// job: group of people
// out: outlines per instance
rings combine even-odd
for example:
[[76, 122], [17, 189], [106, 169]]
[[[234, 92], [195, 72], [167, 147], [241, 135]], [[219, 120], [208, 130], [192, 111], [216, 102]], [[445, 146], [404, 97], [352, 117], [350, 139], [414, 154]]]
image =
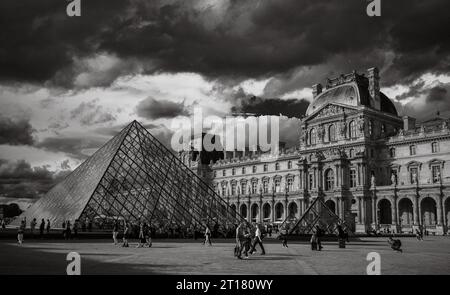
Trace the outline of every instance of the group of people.
[[249, 254], [251, 255], [256, 252], [256, 247], [258, 244], [261, 249], [261, 255], [265, 255], [265, 250], [262, 240], [263, 242], [264, 235], [261, 230], [260, 226], [256, 223], [254, 233], [252, 233], [252, 229], [250, 225], [243, 222], [236, 227], [236, 238], [235, 255], [238, 259], [242, 259], [242, 254], [244, 254], [244, 258], [247, 259]]
[[[137, 246], [138, 248], [145, 247], [152, 247], [151, 231], [151, 227], [145, 222], [140, 222], [139, 229], [139, 235], [138, 237], [139, 241]], [[131, 226], [129, 222], [123, 220], [123, 226], [122, 247], [129, 247], [128, 239], [130, 235]], [[118, 237], [120, 228], [119, 221], [115, 221], [113, 225], [113, 229], [112, 233], [114, 246], [119, 244]]]
[[[51, 227], [50, 220], [45, 221], [45, 219], [41, 219], [41, 221], [39, 225], [39, 238], [43, 238], [45, 233], [49, 234]], [[18, 241], [19, 244], [23, 244], [24, 240], [24, 236], [26, 229], [26, 217], [24, 217], [21, 221], [20, 225], [18, 228], [18, 233], [17, 237]], [[30, 234], [32, 238], [36, 235], [35, 234], [37, 227], [38, 223], [36, 218], [33, 218], [31, 222], [30, 223]]]

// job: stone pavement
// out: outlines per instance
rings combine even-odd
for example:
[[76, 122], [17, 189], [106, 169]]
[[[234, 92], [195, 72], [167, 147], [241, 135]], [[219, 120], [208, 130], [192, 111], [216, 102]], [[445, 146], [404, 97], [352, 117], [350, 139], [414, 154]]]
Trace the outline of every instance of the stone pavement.
[[288, 249], [284, 248], [278, 243], [265, 244], [268, 255], [262, 256], [256, 253], [247, 260], [238, 260], [233, 257], [233, 242], [220, 241], [211, 247], [200, 245], [200, 239], [196, 242], [156, 240], [151, 248], [135, 248], [136, 243], [132, 243], [129, 248], [122, 248], [104, 240], [52, 241], [27, 240], [24, 245], [19, 246], [13, 241], [0, 241], [0, 274], [65, 274], [67, 263], [66, 256], [71, 250], [81, 254], [81, 274], [238, 274], [356, 274], [365, 275], [368, 262], [366, 258], [368, 253], [375, 251], [381, 255], [381, 274], [450, 274], [450, 237], [432, 237], [421, 242], [411, 238], [402, 238], [404, 253], [396, 253], [389, 248], [385, 238], [362, 238], [347, 245], [347, 249], [339, 249], [335, 242], [325, 242], [323, 252], [311, 251], [308, 243], [290, 242]]

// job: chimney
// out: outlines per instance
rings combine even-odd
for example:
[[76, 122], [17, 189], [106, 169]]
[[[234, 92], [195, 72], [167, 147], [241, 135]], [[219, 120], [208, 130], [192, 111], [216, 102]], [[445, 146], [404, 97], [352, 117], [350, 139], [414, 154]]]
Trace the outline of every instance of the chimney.
[[416, 119], [412, 117], [408, 116], [403, 116], [403, 129], [406, 131], [410, 130], [414, 130], [416, 125]]
[[369, 93], [374, 100], [374, 108], [378, 110], [380, 110], [381, 109], [380, 104], [380, 91], [379, 80], [380, 80], [378, 68], [374, 67], [367, 70], [368, 74], [369, 86]]
[[319, 82], [319, 84], [315, 84], [312, 86], [313, 90], [313, 98], [314, 98], [320, 94], [322, 93], [322, 86]]

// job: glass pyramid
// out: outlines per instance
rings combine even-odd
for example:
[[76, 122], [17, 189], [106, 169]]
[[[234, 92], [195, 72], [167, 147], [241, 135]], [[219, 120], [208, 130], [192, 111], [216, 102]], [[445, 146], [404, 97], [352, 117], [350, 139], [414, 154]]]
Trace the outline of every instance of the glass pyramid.
[[24, 216], [28, 224], [31, 219], [49, 219], [53, 228], [60, 228], [65, 220], [76, 220], [89, 221], [99, 228], [110, 228], [115, 220], [126, 220], [133, 223], [146, 222], [155, 227], [190, 227], [203, 228], [207, 223], [210, 227], [225, 228], [245, 220], [238, 214], [210, 187], [193, 172], [175, 155], [155, 138], [141, 125], [137, 121], [133, 121], [64, 179], [14, 221], [12, 225], [18, 225]]
[[347, 224], [343, 221], [332, 211], [328, 207], [323, 200], [319, 197], [315, 197], [304, 213], [298, 220], [287, 219], [280, 225], [280, 229], [284, 230], [287, 235], [304, 234], [312, 234], [314, 229], [317, 224], [326, 234], [337, 234], [337, 226], [341, 225], [343, 230], [350, 232]]

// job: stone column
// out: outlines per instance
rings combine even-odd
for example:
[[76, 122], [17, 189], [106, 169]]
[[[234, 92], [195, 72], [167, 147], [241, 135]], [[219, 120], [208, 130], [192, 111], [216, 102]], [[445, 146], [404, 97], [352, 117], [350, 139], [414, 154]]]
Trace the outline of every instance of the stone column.
[[287, 194], [284, 201], [284, 216], [283, 216], [285, 220], [289, 215], [287, 214], [289, 214], [288, 209], [288, 203]]
[[318, 188], [317, 183], [317, 168], [313, 168], [313, 186], [316, 190]]
[[271, 210], [272, 211], [271, 218], [273, 224], [275, 221], [275, 201], [273, 198], [271, 202], [272, 203]]
[[362, 204], [361, 199], [361, 197], [358, 197], [358, 223], [361, 224], [362, 222], [362, 218], [361, 213], [362, 209], [361, 202]]
[[398, 225], [397, 214], [397, 203], [395, 195], [393, 199], [392, 210], [391, 214], [392, 224], [394, 224], [396, 226]]
[[297, 207], [297, 218], [299, 219], [302, 215], [303, 214], [302, 207], [301, 208], [302, 204], [302, 200], [301, 199], [297, 199], [296, 201]]
[[334, 200], [336, 205], [335, 210], [336, 212], [334, 213], [338, 216], [340, 216], [340, 207], [341, 207], [339, 202], [339, 198], [337, 197], [335, 197]]
[[249, 195], [248, 199], [248, 203], [247, 210], [248, 213], [247, 218], [248, 216], [247, 220], [250, 222], [252, 222], [251, 209], [251, 199]]
[[259, 205], [259, 223], [261, 223], [262, 225], [263, 219], [263, 205], [262, 196], [260, 196]]
[[363, 197], [361, 197], [361, 212], [360, 210], [361, 218], [361, 223], [365, 225], [367, 223], [366, 220], [365, 211], [366, 207], [365, 198]]
[[376, 196], [372, 196], [372, 223], [376, 226], [378, 225], [377, 210], [376, 200]]
[[357, 165], [357, 186], [360, 186], [361, 184], [361, 165], [359, 162]]
[[419, 196], [416, 195], [414, 200], [415, 200], [413, 205], [414, 205], [413, 215], [414, 219], [414, 225], [420, 226], [420, 218], [419, 201]]
[[340, 213], [340, 217], [344, 222], [345, 220], [345, 209], [346, 211], [345, 205], [345, 201], [344, 197], [341, 197], [340, 200], [341, 203], [340, 210], [341, 208]]
[[442, 219], [443, 212], [442, 199], [440, 195], [438, 198], [438, 199], [436, 211], [437, 215], [437, 225], [443, 226], [443, 217]]

